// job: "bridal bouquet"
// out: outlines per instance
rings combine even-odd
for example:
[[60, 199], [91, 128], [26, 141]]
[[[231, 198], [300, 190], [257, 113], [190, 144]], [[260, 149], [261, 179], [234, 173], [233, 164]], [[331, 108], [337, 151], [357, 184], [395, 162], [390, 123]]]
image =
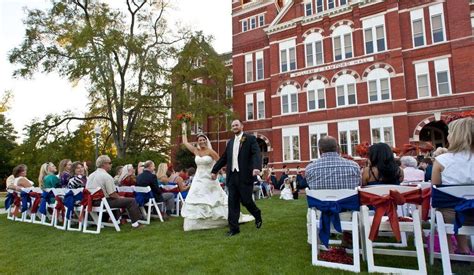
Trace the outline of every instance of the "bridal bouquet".
[[183, 123], [187, 123], [191, 121], [192, 120], [192, 116], [191, 113], [180, 113], [182, 114], [178, 114], [176, 117], [178, 121], [178, 122]]

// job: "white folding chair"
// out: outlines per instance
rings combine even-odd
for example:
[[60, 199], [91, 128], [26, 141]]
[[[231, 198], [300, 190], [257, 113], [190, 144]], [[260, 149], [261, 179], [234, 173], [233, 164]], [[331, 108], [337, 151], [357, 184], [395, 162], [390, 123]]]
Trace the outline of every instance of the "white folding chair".
[[[44, 198], [46, 205], [46, 214], [40, 213], [41, 217], [41, 224], [43, 225], [50, 226], [54, 226], [54, 223], [56, 215], [56, 211], [55, 206], [56, 206], [56, 202], [50, 203], [48, 198], [47, 197], [52, 194], [53, 198], [54, 196], [54, 192], [53, 194], [52, 189], [43, 189], [42, 197], [42, 201]], [[50, 209], [52, 214], [48, 213]]]
[[14, 202], [15, 199], [14, 198], [18, 196], [18, 192], [14, 191], [15, 190], [8, 189], [7, 192], [7, 196], [10, 196], [11, 198], [11, 202], [10, 206], [6, 209], [7, 213], [7, 219], [14, 221], [17, 217], [13, 214], [14, 212], [15, 207]]
[[[318, 259], [319, 250], [322, 248], [325, 249], [324, 245], [320, 245], [318, 235], [320, 228], [320, 222], [317, 218], [317, 208], [311, 208], [310, 211], [311, 222], [309, 230], [310, 230], [312, 253], [312, 264], [316, 266], [320, 266], [332, 268], [336, 268], [356, 272], [360, 272], [360, 259], [359, 232], [358, 211], [352, 211], [352, 221], [341, 221], [341, 229], [345, 231], [352, 231], [353, 259], [353, 265], [324, 261]], [[338, 201], [358, 194], [357, 190], [339, 189], [341, 190], [307, 190], [306, 192], [307, 196], [315, 198], [321, 201]], [[331, 224], [331, 233], [337, 232], [336, 231]]]
[[[413, 221], [399, 222], [400, 233], [407, 232], [413, 232], [416, 251], [387, 249], [377, 249], [373, 247], [373, 242], [369, 237], [371, 228], [374, 220], [374, 216], [369, 216], [369, 211], [366, 205], [361, 205], [362, 223], [364, 226], [364, 236], [363, 240], [365, 248], [368, 266], [368, 272], [394, 273], [401, 274], [427, 274], [422, 235], [420, 216], [420, 211], [421, 207], [419, 207], [413, 211]], [[375, 265], [374, 258], [374, 253], [378, 254], [402, 256], [410, 256], [417, 257], [418, 265], [418, 269], [409, 269], [381, 266]], [[421, 187], [390, 185], [378, 185], [368, 188], [358, 188], [362, 203], [362, 196], [366, 193], [382, 197], [389, 195], [391, 190], [395, 190], [401, 194], [412, 192], [418, 190], [421, 199]], [[387, 216], [383, 216], [379, 229], [380, 232], [393, 232]]]
[[[146, 224], [150, 224], [151, 220], [151, 217], [158, 218], [159, 218], [162, 223], [164, 221], [162, 215], [161, 216], [161, 211], [158, 205], [160, 205], [164, 210], [164, 203], [162, 202], [156, 202], [156, 198], [152, 197], [142, 206], [140, 206], [141, 212], [142, 210], [143, 217], [146, 217], [146, 220], [142, 220], [139, 222]], [[148, 194], [152, 192], [150, 187], [149, 186], [145, 187], [134, 186], [133, 190], [137, 193], [141, 193]], [[153, 210], [155, 210], [157, 214], [155, 215], [153, 214]]]
[[[69, 189], [64, 196], [65, 212], [66, 213], [65, 218], [65, 224], [67, 225], [66, 229], [69, 231], [82, 231], [83, 222], [79, 219], [80, 214], [82, 211], [83, 207], [80, 203], [79, 197], [80, 198], [82, 199], [82, 196], [79, 195], [83, 193], [83, 188], [79, 188], [75, 189]], [[72, 205], [68, 206], [68, 203], [65, 201], [71, 197], [68, 196], [72, 196]], [[77, 223], [77, 227], [73, 227], [73, 223]], [[74, 218], [74, 214], [78, 218], [76, 219]], [[67, 215], [69, 211], [70, 215]], [[73, 209], [68, 209], [71, 207]]]
[[174, 197], [175, 205], [175, 213], [172, 213], [171, 216], [179, 217], [180, 216], [181, 204], [184, 204], [185, 200], [182, 195], [181, 192], [177, 192], [176, 196]]
[[[19, 221], [28, 223], [32, 223], [33, 222], [31, 210], [32, 202], [30, 196], [29, 198], [29, 193], [31, 192], [33, 188], [21, 188], [21, 190], [19, 194], [21, 199], [21, 210], [22, 208], [21, 217], [19, 220]], [[26, 209], [27, 210], [23, 211], [25, 202], [24, 203], [23, 196], [25, 196], [27, 197], [29, 202], [27, 202]]]
[[[31, 220], [32, 223], [37, 224], [42, 224], [42, 214], [41, 214], [38, 212], [39, 204], [41, 201], [41, 196], [42, 192], [41, 188], [36, 187], [32, 187], [30, 191], [31, 202], [32, 206], [30, 210]], [[36, 208], [34, 212], [33, 209], [32, 209], [34, 205], [37, 205], [37, 210]]]
[[[441, 258], [443, 267], [443, 274], [452, 274], [451, 265], [451, 260], [474, 262], [474, 256], [468, 255], [450, 254], [448, 244], [448, 234], [454, 234], [454, 224], [445, 223], [442, 213], [434, 208], [432, 208], [431, 214], [432, 212], [430, 239], [430, 264], [433, 265], [435, 256], [437, 258]], [[474, 200], [474, 185], [462, 185], [460, 186], [451, 186], [441, 187], [433, 186], [434, 189], [455, 197], [470, 200]], [[458, 229], [458, 235], [474, 236], [474, 226], [468, 226], [464, 225]], [[440, 253], [434, 253], [434, 236], [435, 230], [437, 230], [440, 244]], [[432, 197], [432, 204], [437, 206], [436, 197]]]
[[55, 207], [53, 213], [53, 224], [55, 228], [62, 230], [66, 230], [67, 228], [67, 221], [65, 213], [66, 213], [66, 207], [63, 208], [58, 210], [56, 206], [59, 206], [59, 200], [61, 201], [61, 205], [64, 198], [64, 196], [69, 190], [70, 189], [62, 188], [55, 188], [51, 189], [55, 197]]
[[[90, 214], [87, 208], [87, 206], [83, 205], [84, 209], [83, 210], [84, 215], [83, 224], [83, 232], [88, 233], [99, 234], [101, 230], [102, 226], [113, 226], [118, 233], [120, 230], [119, 224], [114, 215], [112, 211], [117, 209], [111, 209], [104, 195], [101, 196], [99, 206], [92, 206]], [[84, 189], [83, 196], [93, 195], [98, 192], [102, 192], [101, 188], [96, 188], [94, 189]], [[104, 212], [108, 213], [110, 220], [113, 222], [111, 223], [102, 222], [102, 217]], [[95, 230], [88, 229], [90, 223], [89, 218], [89, 213], [93, 221], [96, 226]]]

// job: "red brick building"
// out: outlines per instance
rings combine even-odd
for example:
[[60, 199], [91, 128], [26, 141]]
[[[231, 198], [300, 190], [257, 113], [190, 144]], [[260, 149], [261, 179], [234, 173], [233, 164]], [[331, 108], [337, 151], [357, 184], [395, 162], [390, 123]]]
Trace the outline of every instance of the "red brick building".
[[[375, 1], [365, 0], [295, 0], [285, 1], [263, 0], [232, 0], [232, 30], [233, 107], [244, 122], [245, 131], [256, 135], [263, 151], [264, 161], [278, 169], [284, 165], [293, 168], [299, 165], [303, 167], [318, 156], [317, 141], [321, 136], [330, 135], [338, 139], [343, 152], [356, 156], [354, 146], [362, 142], [385, 142], [398, 147], [410, 141], [432, 141], [437, 147], [446, 145], [447, 127], [443, 119], [449, 113], [474, 109], [474, 72], [473, 1], [457, 0], [442, 1], [402, 0]], [[215, 148], [222, 152], [229, 133], [209, 133]]]

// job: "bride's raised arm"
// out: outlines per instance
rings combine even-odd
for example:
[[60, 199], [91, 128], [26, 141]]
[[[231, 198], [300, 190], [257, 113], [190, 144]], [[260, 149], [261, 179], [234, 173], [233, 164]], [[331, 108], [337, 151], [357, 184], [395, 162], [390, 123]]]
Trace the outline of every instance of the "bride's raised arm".
[[197, 148], [193, 146], [193, 145], [188, 142], [187, 137], [186, 124], [184, 121], [182, 124], [182, 137], [183, 143], [188, 150], [192, 152], [192, 153], [196, 155], [197, 153]]

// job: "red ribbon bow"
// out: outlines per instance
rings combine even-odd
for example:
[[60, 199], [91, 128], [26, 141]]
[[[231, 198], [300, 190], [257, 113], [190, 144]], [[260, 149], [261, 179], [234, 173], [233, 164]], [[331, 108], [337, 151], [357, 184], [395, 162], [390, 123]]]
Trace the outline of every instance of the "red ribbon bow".
[[56, 213], [58, 218], [60, 214], [63, 218], [64, 217], [65, 207], [63, 203], [63, 201], [61, 197], [57, 196], [55, 196], [56, 204], [55, 208], [57, 211]]
[[369, 236], [369, 240], [373, 241], [377, 238], [381, 222], [384, 215], [388, 216], [391, 227], [395, 237], [399, 242], [401, 238], [397, 209], [397, 205], [402, 205], [406, 203], [421, 204], [421, 191], [418, 189], [400, 194], [397, 190], [390, 190], [388, 195], [381, 196], [365, 192], [360, 192], [360, 201], [361, 205], [370, 205], [375, 207], [375, 214]]
[[18, 216], [17, 215], [20, 211], [21, 203], [21, 199], [18, 195], [17, 193], [13, 193], [13, 197], [14, 197], [13, 203], [15, 207], [13, 213], [14, 216]]
[[81, 204], [83, 207], [79, 217], [79, 221], [82, 222], [84, 217], [84, 211], [87, 211], [89, 214], [92, 210], [93, 204], [93, 201], [101, 200], [101, 199], [105, 197], [105, 196], [102, 190], [97, 191], [93, 194], [91, 194], [89, 190], [85, 189], [84, 188], [83, 194], [83, 198], [81, 202]]
[[423, 221], [427, 221], [428, 219], [429, 209], [430, 211], [431, 188], [424, 188], [426, 189], [422, 189], [421, 195], [422, 201], [422, 219]]
[[34, 199], [31, 209], [32, 210], [30, 210], [32, 214], [37, 212], [38, 209], [41, 201], [41, 193], [34, 192], [30, 192], [29, 195], [30, 197]]

